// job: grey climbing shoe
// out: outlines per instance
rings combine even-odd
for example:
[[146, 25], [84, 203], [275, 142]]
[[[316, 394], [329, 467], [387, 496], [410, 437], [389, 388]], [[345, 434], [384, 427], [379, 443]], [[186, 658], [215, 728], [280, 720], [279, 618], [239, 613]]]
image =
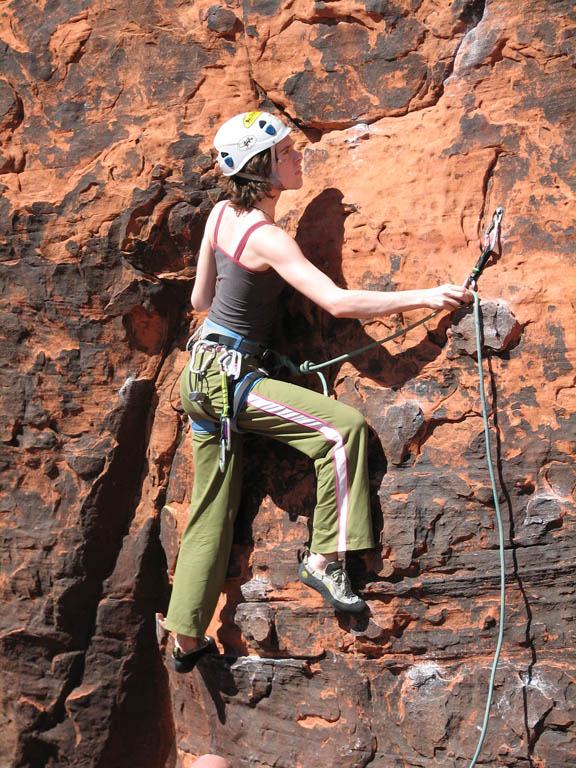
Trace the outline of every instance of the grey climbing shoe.
[[327, 564], [324, 574], [309, 566], [307, 557], [304, 557], [300, 564], [298, 574], [300, 579], [303, 583], [319, 592], [329, 604], [338, 610], [350, 613], [361, 613], [366, 607], [366, 602], [353, 593], [348, 576], [344, 570], [341, 562], [335, 561]]

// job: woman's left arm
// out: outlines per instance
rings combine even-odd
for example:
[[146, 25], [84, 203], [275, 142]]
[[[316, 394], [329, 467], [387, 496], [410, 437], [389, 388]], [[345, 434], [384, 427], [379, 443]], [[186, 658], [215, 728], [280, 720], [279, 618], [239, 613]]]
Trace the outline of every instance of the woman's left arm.
[[214, 208], [208, 219], [205, 231], [200, 248], [197, 266], [194, 286], [192, 291], [191, 300], [194, 309], [201, 311], [209, 309], [212, 303], [215, 293], [216, 280], [217, 274], [211, 235], [214, 224], [212, 215], [215, 209]]

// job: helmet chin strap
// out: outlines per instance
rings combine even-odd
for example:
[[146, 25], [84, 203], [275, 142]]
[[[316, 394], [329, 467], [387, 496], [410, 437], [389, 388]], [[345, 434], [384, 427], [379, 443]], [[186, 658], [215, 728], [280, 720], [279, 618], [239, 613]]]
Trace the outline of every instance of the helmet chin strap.
[[236, 177], [245, 179], [249, 180], [265, 182], [270, 180], [265, 177], [241, 172], [237, 172], [232, 178]]
[[278, 164], [275, 144], [271, 149], [271, 170], [270, 175], [268, 181], [274, 186], [281, 190], [286, 189], [280, 179], [278, 172]]

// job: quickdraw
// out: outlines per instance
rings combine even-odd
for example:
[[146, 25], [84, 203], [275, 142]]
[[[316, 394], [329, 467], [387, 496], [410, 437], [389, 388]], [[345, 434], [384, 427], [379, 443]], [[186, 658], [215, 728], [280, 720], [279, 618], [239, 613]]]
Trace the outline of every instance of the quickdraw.
[[500, 205], [495, 211], [492, 217], [491, 221], [484, 234], [484, 247], [482, 252], [476, 265], [464, 283], [464, 287], [470, 287], [475, 291], [477, 282], [491, 254], [496, 253], [500, 246], [500, 227], [504, 211]]
[[227, 452], [231, 450], [231, 438], [230, 413], [228, 383], [228, 376], [223, 370], [221, 374], [222, 398], [223, 402], [220, 420], [220, 440], [219, 467], [221, 472], [225, 472]]
[[220, 369], [222, 397], [223, 404], [220, 419], [220, 437], [219, 468], [221, 472], [225, 472], [227, 453], [231, 451], [232, 441], [232, 426], [229, 385], [230, 379], [236, 380], [240, 377], [242, 362], [242, 354], [236, 350], [224, 349], [218, 359]]

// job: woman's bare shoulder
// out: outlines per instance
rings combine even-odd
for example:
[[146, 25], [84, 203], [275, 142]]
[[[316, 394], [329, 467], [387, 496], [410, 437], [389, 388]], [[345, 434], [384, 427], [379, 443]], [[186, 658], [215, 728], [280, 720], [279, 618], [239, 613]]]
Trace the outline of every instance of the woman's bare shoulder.
[[216, 223], [220, 215], [228, 204], [229, 200], [224, 200], [216, 203], [210, 212], [206, 221], [205, 230], [205, 235], [209, 236], [210, 241], [212, 241]]
[[293, 237], [280, 227], [271, 223], [270, 226], [264, 226], [258, 229], [254, 234], [252, 240], [253, 247], [267, 265], [274, 267], [286, 260], [305, 259], [305, 258]]

